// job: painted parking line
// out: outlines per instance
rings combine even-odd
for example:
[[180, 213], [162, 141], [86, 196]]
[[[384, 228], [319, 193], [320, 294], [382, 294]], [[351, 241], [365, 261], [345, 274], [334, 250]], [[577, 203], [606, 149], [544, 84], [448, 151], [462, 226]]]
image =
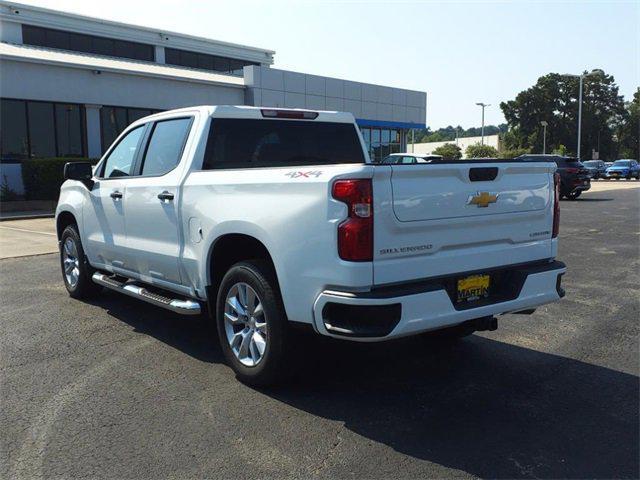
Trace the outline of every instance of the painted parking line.
[[35, 233], [45, 235], [56, 236], [56, 233], [38, 231], [34, 230], [23, 229], [14, 227], [9, 227], [1, 225], [0, 224], [0, 229], [5, 229], [23, 232], [30, 233]]

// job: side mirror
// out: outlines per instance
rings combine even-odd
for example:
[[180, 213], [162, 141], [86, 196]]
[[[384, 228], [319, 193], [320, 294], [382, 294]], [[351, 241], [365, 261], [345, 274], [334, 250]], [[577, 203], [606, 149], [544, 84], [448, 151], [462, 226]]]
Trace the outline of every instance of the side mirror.
[[82, 182], [88, 189], [92, 188], [94, 183], [92, 179], [93, 175], [92, 166], [90, 162], [71, 162], [65, 164], [63, 174], [64, 180], [76, 180]]

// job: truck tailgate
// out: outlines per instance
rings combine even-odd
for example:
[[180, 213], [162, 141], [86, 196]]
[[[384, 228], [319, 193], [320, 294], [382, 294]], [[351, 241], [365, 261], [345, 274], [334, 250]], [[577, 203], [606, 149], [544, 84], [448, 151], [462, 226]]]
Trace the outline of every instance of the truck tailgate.
[[551, 163], [524, 163], [516, 162], [470, 163], [459, 162], [442, 164], [376, 166], [374, 193], [375, 210], [374, 231], [374, 283], [379, 285], [492, 268], [549, 258], [552, 251], [551, 241], [553, 212], [553, 176], [556, 166]]

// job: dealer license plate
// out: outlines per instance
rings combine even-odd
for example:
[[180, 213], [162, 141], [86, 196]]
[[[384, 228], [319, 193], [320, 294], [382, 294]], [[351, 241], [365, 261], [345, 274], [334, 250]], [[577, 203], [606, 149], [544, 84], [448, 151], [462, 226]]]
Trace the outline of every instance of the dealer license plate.
[[489, 293], [490, 281], [490, 275], [474, 275], [462, 278], [457, 281], [457, 302], [468, 302], [487, 297]]

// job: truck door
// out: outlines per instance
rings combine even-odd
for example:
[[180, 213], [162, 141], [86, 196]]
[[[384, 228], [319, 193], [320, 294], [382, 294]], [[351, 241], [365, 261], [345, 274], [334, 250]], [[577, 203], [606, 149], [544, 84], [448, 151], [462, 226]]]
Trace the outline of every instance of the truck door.
[[89, 202], [85, 205], [83, 213], [83, 228], [86, 241], [86, 252], [92, 264], [104, 266], [108, 268], [127, 270], [126, 239], [124, 212], [126, 203], [125, 196], [127, 182], [130, 181], [139, 147], [144, 136], [145, 126], [140, 126], [125, 134], [111, 151], [101, 165], [100, 170], [96, 175], [97, 180], [89, 194]]
[[179, 215], [180, 189], [182, 170], [179, 166], [185, 151], [186, 142], [193, 120], [191, 116], [155, 121], [150, 127], [148, 134], [148, 140], [136, 167], [137, 174], [128, 181], [126, 192], [125, 225], [127, 232], [127, 247], [133, 270], [151, 283], [155, 280], [177, 285], [181, 284], [181, 276], [179, 270], [179, 262], [181, 239]]

